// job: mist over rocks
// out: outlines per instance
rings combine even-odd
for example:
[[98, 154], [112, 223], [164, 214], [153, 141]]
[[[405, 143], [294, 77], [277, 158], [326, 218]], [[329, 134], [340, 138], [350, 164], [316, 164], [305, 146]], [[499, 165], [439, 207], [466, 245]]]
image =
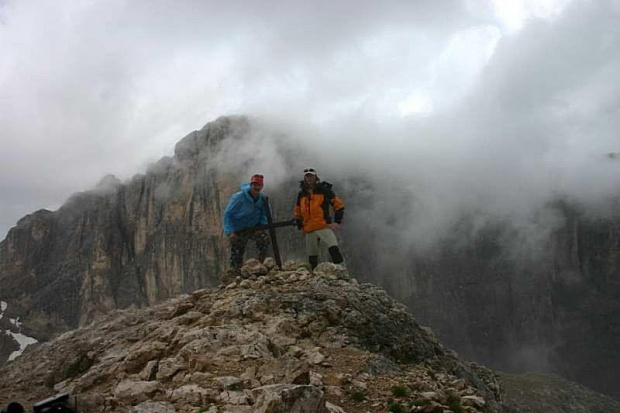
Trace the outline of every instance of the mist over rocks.
[[[516, 371], [531, 370], [554, 372], [612, 395], [619, 391], [614, 379], [620, 360], [616, 350], [620, 336], [614, 330], [620, 303], [618, 299], [617, 202], [612, 199], [598, 209], [552, 192], [538, 209], [529, 204], [517, 217], [498, 213], [496, 205], [486, 208], [426, 197], [433, 187], [423, 187], [415, 177], [408, 181], [399, 174], [400, 163], [395, 162], [393, 172], [377, 171], [373, 163], [357, 163], [355, 159], [315, 145], [314, 130], [296, 131], [308, 139], [292, 139], [290, 126], [241, 116], [221, 117], [184, 137], [176, 146], [174, 155], [152, 164], [145, 173], [123, 182], [109, 175], [93, 190], [75, 194], [58, 211], [39, 211], [20, 220], [0, 245], [0, 296], [21, 317], [30, 336], [42, 341], [61, 331], [85, 325], [118, 308], [149, 306], [196, 289], [216, 286], [226, 264], [226, 242], [222, 234], [221, 215], [228, 198], [251, 173], [259, 171], [266, 175], [266, 193], [270, 196], [276, 220], [290, 219], [302, 167], [316, 166], [322, 178], [332, 183], [347, 205], [345, 221], [339, 235], [347, 266], [359, 280], [379, 285], [410, 308], [423, 324], [431, 326], [439, 339], [468, 359], [502, 370]], [[284, 259], [305, 260], [302, 236], [292, 228], [277, 229]], [[440, 204], [463, 208], [457, 215], [445, 214]]]
[[520, 411], [527, 412], [562, 413], [567, 411], [588, 413], [599, 412], [613, 412], [620, 411], [620, 402], [572, 382], [565, 380], [561, 376], [538, 373], [510, 374], [506, 373], [500, 373], [501, 380], [507, 395], [506, 400], [510, 405], [519, 406]]
[[246, 285], [234, 282], [227, 286], [199, 290], [145, 309], [116, 310], [100, 320], [64, 334], [49, 342], [28, 348], [25, 354], [0, 370], [0, 403], [18, 399], [29, 405], [55, 392], [68, 392], [77, 397], [81, 411], [144, 411], [149, 408], [180, 412], [210, 411], [237, 412], [309, 412], [385, 410], [395, 402], [412, 411], [443, 411], [463, 405], [467, 412], [515, 412], [503, 405], [502, 386], [494, 373], [484, 367], [461, 361], [437, 341], [429, 330], [420, 327], [405, 307], [394, 300], [382, 289], [370, 284], [360, 284], [338, 265], [322, 263], [312, 275], [303, 264], [289, 264], [291, 270], [271, 270], [266, 274], [245, 279]]

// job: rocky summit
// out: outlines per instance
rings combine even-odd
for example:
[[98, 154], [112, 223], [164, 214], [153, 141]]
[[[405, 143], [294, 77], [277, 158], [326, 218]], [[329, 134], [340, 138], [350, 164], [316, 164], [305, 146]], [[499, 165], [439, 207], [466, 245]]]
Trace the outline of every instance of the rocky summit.
[[514, 412], [503, 404], [503, 393], [496, 374], [477, 364], [464, 362], [438, 342], [430, 329], [419, 326], [407, 308], [390, 297], [383, 289], [368, 283], [359, 284], [342, 266], [323, 262], [311, 274], [304, 264], [287, 262], [280, 271], [270, 258], [263, 263], [253, 260], [246, 262], [240, 278], [224, 279], [219, 287], [200, 289], [146, 309], [115, 310], [101, 319], [66, 333], [49, 342], [29, 346], [24, 353], [0, 370], [0, 403], [17, 400], [29, 407], [35, 402], [58, 393], [69, 393], [79, 412], [290, 412], [338, 413], [343, 412]]

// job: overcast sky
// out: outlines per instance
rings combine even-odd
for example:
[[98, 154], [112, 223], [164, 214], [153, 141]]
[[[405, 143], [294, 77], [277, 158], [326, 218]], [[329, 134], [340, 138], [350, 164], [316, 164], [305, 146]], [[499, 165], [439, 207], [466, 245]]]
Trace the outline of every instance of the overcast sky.
[[305, 140], [315, 130], [317, 142], [335, 150], [326, 153], [326, 160], [353, 169], [362, 163], [380, 175], [397, 174], [416, 191], [429, 192], [427, 209], [481, 203], [500, 213], [515, 213], [522, 204], [537, 204], [556, 192], [595, 202], [617, 192], [620, 163], [606, 158], [605, 153], [620, 152], [620, 19], [620, 1], [559, 0], [269, 1], [58, 0], [54, 1], [0, 0], [0, 240], [21, 216], [41, 208], [56, 209], [73, 192], [89, 189], [108, 172], [124, 179], [145, 171], [147, 164], [173, 152], [174, 144], [188, 133], [223, 114], [248, 114], [285, 125], [294, 136], [296, 124]]

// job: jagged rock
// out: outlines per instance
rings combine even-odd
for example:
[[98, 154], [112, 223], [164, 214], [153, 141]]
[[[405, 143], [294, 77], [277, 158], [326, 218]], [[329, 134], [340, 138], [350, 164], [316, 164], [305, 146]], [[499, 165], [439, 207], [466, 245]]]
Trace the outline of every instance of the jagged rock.
[[339, 373], [335, 376], [338, 378], [340, 384], [342, 385], [346, 385], [351, 383], [352, 379], [352, 375], [348, 373], [342, 374], [344, 373]]
[[257, 373], [257, 369], [256, 366], [249, 366], [245, 371], [239, 378], [243, 381], [248, 381], [256, 378]]
[[303, 349], [302, 349], [299, 347], [292, 345], [288, 348], [287, 355], [289, 355], [293, 357], [300, 358], [304, 353]]
[[272, 375], [265, 375], [260, 378], [260, 383], [263, 385], [271, 385], [275, 383], [275, 377]]
[[289, 283], [292, 283], [298, 281], [299, 278], [297, 274], [294, 273], [290, 275], [286, 281]]
[[233, 282], [227, 285], [225, 286], [226, 290], [231, 290], [237, 287], [237, 282]]
[[291, 384], [306, 384], [304, 385], [310, 384], [310, 372], [308, 371], [303, 371], [298, 374], [296, 374], [294, 378], [291, 380]]
[[238, 405], [247, 404], [247, 398], [246, 394], [242, 391], [232, 390], [226, 390], [221, 392], [219, 396], [219, 400], [223, 403]]
[[345, 410], [340, 407], [329, 402], [326, 402], [326, 408], [329, 413], [346, 413]]
[[167, 358], [160, 360], [157, 371], [156, 376], [157, 380], [161, 381], [165, 381], [171, 379], [175, 375], [184, 369], [183, 361], [175, 358]]
[[342, 279], [347, 280], [350, 278], [346, 268], [341, 264], [336, 264], [328, 262], [322, 262], [315, 268], [313, 272], [315, 275], [319, 275], [331, 280], [335, 280]]
[[206, 389], [194, 384], [192, 385], [186, 385], [178, 388], [172, 391], [170, 398], [171, 402], [177, 402], [181, 401], [188, 404], [193, 405], [201, 405], [210, 400], [214, 399], [217, 395], [217, 393], [210, 389]]
[[283, 263], [282, 270], [285, 271], [294, 271], [300, 268], [305, 268], [305, 265], [301, 263], [294, 261], [290, 260]]
[[271, 257], [268, 257], [264, 260], [263, 265], [270, 271], [276, 267], [276, 263], [275, 259]]
[[73, 393], [75, 389], [75, 384], [70, 381], [70, 379], [55, 384], [53, 388], [56, 393]]
[[142, 381], [124, 380], [116, 386], [113, 392], [117, 398], [130, 403], [139, 403], [145, 401], [156, 394], [162, 392], [163, 389], [157, 381]]
[[160, 341], [146, 342], [144, 346], [138, 346], [129, 353], [123, 364], [125, 369], [129, 373], [135, 373], [140, 371], [146, 366], [148, 362], [158, 358], [165, 352], [167, 345]]
[[139, 376], [142, 380], [147, 381], [151, 381], [156, 379], [156, 375], [158, 371], [159, 361], [157, 360], [150, 360], [147, 364], [143, 371], [141, 372]]
[[244, 264], [241, 269], [242, 274], [247, 274], [248, 276], [255, 275], [264, 275], [269, 272], [268, 268], [259, 261], [255, 259], [248, 259]]
[[213, 379], [219, 384], [220, 390], [238, 390], [242, 385], [242, 381], [240, 378], [229, 376], [222, 377], [217, 377]]
[[323, 375], [320, 374], [316, 372], [309, 372], [309, 384], [319, 387], [323, 386]]
[[468, 395], [469, 396], [464, 396], [461, 398], [463, 406], [470, 406], [478, 408], [484, 408], [486, 404], [485, 400], [481, 397]]
[[106, 409], [110, 407], [111, 404], [117, 405], [119, 403], [115, 400], [98, 393], [92, 393], [80, 397], [78, 405], [81, 411], [88, 412]]
[[351, 385], [355, 388], [362, 390], [366, 390], [368, 387], [366, 383], [362, 381], [353, 379], [351, 382]]
[[278, 384], [276, 385], [260, 387], [252, 390], [252, 394], [255, 401], [254, 410], [257, 413], [303, 413], [307, 412], [320, 413], [327, 413], [325, 406], [325, 395], [321, 390], [314, 386], [302, 385], [288, 385]]
[[259, 369], [257, 375], [262, 378], [272, 377], [275, 382], [279, 382], [292, 383], [293, 380], [302, 374], [307, 373], [307, 365], [296, 358], [285, 356], [280, 358], [275, 359], [264, 364]]
[[239, 287], [242, 288], [250, 288], [253, 286], [253, 282], [251, 280], [245, 279], [246, 280], [242, 280], [239, 284]]
[[320, 349], [321, 348], [317, 347], [312, 349], [312, 350], [305, 353], [304, 358], [307, 359], [310, 364], [316, 365], [320, 364], [325, 361], [325, 357], [320, 351]]

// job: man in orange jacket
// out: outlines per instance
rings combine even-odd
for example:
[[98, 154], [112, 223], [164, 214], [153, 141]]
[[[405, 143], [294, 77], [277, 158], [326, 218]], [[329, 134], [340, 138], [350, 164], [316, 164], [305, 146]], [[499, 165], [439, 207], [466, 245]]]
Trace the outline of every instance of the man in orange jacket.
[[[298, 228], [303, 230], [305, 235], [306, 247], [312, 270], [318, 265], [319, 243], [324, 243], [327, 247], [333, 262], [338, 264], [343, 262], [343, 258], [338, 246], [337, 240], [333, 230], [339, 228], [344, 214], [344, 203], [332, 190], [333, 185], [320, 180], [314, 168], [305, 168], [304, 173], [304, 180], [300, 182], [300, 191], [297, 197], [294, 213]], [[334, 211], [334, 218], [332, 223], [330, 211], [330, 205]]]

